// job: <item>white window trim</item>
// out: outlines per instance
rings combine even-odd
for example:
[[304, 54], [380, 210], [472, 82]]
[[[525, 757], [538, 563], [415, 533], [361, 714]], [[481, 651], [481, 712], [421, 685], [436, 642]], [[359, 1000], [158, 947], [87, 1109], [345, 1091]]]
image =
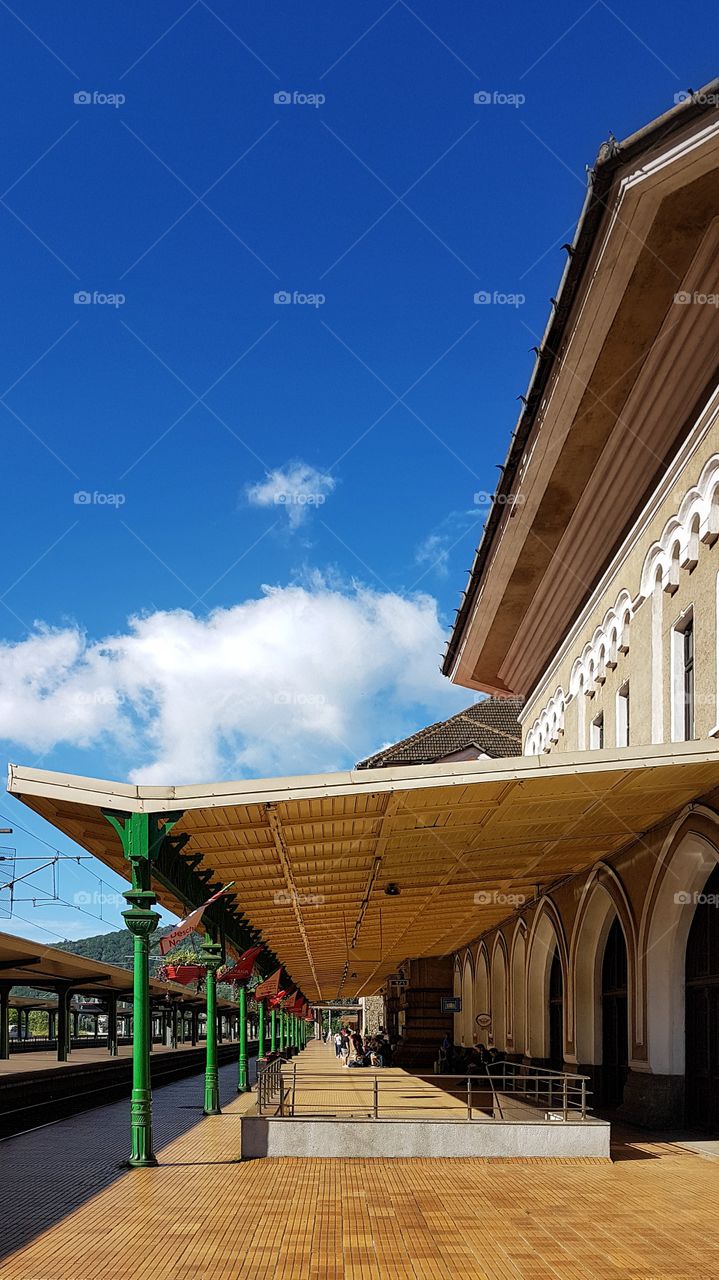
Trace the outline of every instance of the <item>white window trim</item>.
[[717, 573], [715, 596], [716, 600], [715, 627], [715, 659], [716, 663], [715, 682], [716, 706], [716, 720], [714, 725], [709, 732], [709, 737], [719, 737], [719, 573]]
[[654, 745], [664, 741], [664, 715], [663, 642], [662, 632], [663, 612], [663, 595], [660, 576], [658, 575], [651, 595], [651, 678], [652, 696], [651, 719], [651, 740]]
[[630, 687], [628, 679], [619, 689], [616, 696], [615, 721], [615, 739], [617, 747], [629, 746], [629, 705]]
[[[684, 632], [688, 624], [692, 623], [694, 619], [693, 605], [689, 605], [679, 616], [671, 628], [671, 742], [685, 741], [684, 732]], [[693, 714], [696, 709], [696, 695], [694, 701]]]

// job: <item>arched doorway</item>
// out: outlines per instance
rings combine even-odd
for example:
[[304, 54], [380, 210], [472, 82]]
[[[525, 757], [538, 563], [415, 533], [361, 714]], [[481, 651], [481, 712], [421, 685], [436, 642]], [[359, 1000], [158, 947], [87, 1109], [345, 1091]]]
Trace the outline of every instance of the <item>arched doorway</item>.
[[512, 1033], [514, 1054], [523, 1055], [525, 1051], [526, 996], [525, 985], [526, 950], [525, 934], [519, 924], [515, 936], [512, 955], [511, 972], [512, 1014]]
[[494, 949], [492, 965], [492, 1042], [494, 1046], [504, 1056], [507, 1048], [506, 1023], [507, 977], [506, 951], [499, 941], [499, 934], [497, 944]]
[[461, 1044], [467, 1046], [472, 1044], [473, 1008], [473, 981], [474, 977], [471, 956], [468, 951], [465, 956], [462, 983]]
[[711, 1131], [719, 1130], [719, 864], [710, 875], [695, 909], [687, 944], [685, 978], [686, 982], [685, 1007], [686, 1061], [685, 1078], [687, 1123], [693, 1127]]
[[607, 936], [602, 965], [602, 1061], [600, 1098], [603, 1106], [615, 1106], [621, 1104], [628, 1070], [628, 971], [626, 942], [620, 922], [616, 916]]
[[481, 944], [476, 957], [473, 1014], [469, 1044], [483, 1043], [486, 1048], [488, 1040], [488, 1026], [481, 1024], [476, 1020], [480, 1017], [485, 1018], [490, 1014], [489, 962], [486, 946]]
[[558, 948], [555, 947], [551, 963], [549, 982], [549, 1063], [550, 1069], [561, 1071], [564, 1066], [564, 988], [561, 963]]

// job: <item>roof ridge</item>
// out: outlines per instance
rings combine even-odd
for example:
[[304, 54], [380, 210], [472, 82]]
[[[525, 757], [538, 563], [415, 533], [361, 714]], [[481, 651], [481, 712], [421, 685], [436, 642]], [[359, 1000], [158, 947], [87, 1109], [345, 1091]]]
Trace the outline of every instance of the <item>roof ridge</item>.
[[[446, 733], [451, 726], [461, 726], [473, 731], [494, 735], [495, 739], [501, 739], [515, 747], [521, 744], [521, 732], [518, 725], [516, 734], [491, 724], [486, 716], [470, 713], [480, 711], [484, 708], [495, 710], [499, 708], [506, 709], [507, 700], [488, 696], [464, 708], [443, 720], [437, 721], [378, 751], [358, 762], [357, 767], [367, 768], [375, 764], [391, 763], [397, 756], [411, 752], [412, 748], [426, 743], [428, 747], [434, 737]], [[472, 745], [481, 749], [481, 743], [472, 741]], [[430, 750], [429, 757], [433, 754]]]

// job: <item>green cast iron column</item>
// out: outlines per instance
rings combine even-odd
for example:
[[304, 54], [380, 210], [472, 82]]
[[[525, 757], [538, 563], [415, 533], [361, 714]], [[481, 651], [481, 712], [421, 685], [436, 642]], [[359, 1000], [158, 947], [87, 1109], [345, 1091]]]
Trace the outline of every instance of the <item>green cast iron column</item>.
[[157, 1163], [153, 1148], [150, 1066], [151, 1024], [149, 981], [149, 956], [150, 938], [156, 929], [160, 918], [154, 907], [156, 899], [151, 886], [153, 860], [180, 814], [149, 815], [144, 813], [121, 813], [105, 810], [104, 815], [120, 839], [124, 854], [131, 866], [132, 888], [124, 893], [129, 908], [122, 913], [127, 927], [133, 936], [133, 1065], [131, 1103], [131, 1152], [128, 1163], [132, 1167], [148, 1167]]
[[247, 994], [245, 982], [239, 982], [238, 987], [239, 1039], [239, 1054], [237, 1091], [241, 1093], [249, 1091], [248, 1074], [247, 1043]]
[[216, 973], [223, 964], [223, 956], [221, 944], [206, 940], [201, 948], [202, 962], [207, 966], [206, 983], [206, 1057], [204, 1111], [205, 1116], [222, 1114], [219, 1103], [219, 1087], [217, 1053]]
[[277, 1046], [276, 1023], [276, 1010], [274, 1006], [271, 1010], [270, 1027], [270, 1031], [271, 1039], [270, 1037], [271, 1052], [275, 1054]]
[[134, 889], [124, 893], [130, 909], [122, 913], [128, 929], [133, 934], [133, 1084], [131, 1096], [131, 1154], [128, 1163], [133, 1167], [145, 1167], [158, 1164], [153, 1150], [151, 1085], [150, 1076], [150, 1037], [151, 1033], [149, 987], [149, 939], [159, 923], [159, 914], [151, 910], [156, 900], [151, 890]]
[[258, 1002], [258, 1059], [263, 1059], [265, 1056], [265, 1003], [263, 999]]
[[280, 1053], [284, 1053], [284, 1013], [280, 1008], [278, 1011], [278, 1048]]

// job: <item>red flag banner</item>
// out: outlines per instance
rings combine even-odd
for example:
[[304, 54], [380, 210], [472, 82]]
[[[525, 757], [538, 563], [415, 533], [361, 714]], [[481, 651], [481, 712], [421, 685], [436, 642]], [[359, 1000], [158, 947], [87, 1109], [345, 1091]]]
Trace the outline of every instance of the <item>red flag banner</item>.
[[227, 982], [246, 981], [251, 976], [256, 958], [262, 950], [262, 946], [255, 946], [246, 950], [232, 967], [218, 973], [218, 981]]
[[254, 993], [255, 999], [276, 998], [280, 989], [280, 985], [282, 970], [280, 966], [270, 977], [256, 987]]
[[[268, 1003], [270, 1008], [276, 1008], [282, 1004], [288, 993], [284, 990], [280, 990], [275, 997], [270, 997]], [[255, 991], [255, 998], [257, 998]]]
[[198, 926], [207, 907], [219, 899], [230, 886], [228, 885], [218, 891], [199, 907], [194, 910], [174, 928], [171, 932], [160, 939], [160, 953], [164, 956], [181, 941], [194, 931]]

